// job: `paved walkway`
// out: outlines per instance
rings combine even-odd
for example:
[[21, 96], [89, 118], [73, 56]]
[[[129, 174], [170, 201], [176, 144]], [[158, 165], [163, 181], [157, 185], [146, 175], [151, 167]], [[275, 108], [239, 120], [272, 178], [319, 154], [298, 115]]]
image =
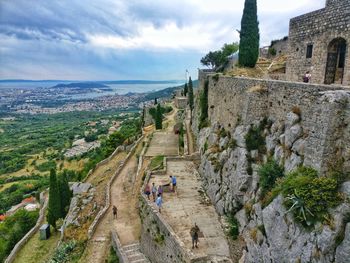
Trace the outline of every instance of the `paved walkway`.
[[151, 157], [159, 155], [170, 156], [177, 156], [178, 154], [178, 135], [175, 135], [174, 132], [170, 131], [166, 132], [159, 132], [161, 131], [153, 133], [153, 138], [147, 151], [145, 155], [147, 157]]
[[177, 235], [184, 243], [187, 248], [191, 248], [192, 244], [189, 232], [194, 223], [197, 223], [203, 235], [199, 240], [199, 248], [191, 250], [197, 256], [201, 256], [208, 255], [217, 258], [230, 258], [229, 246], [219, 220], [219, 218], [214, 208], [211, 204], [206, 203], [204, 197], [199, 190], [201, 190], [199, 176], [192, 161], [168, 161], [167, 166], [167, 175], [161, 176], [156, 176], [150, 180], [158, 185], [169, 182], [169, 175], [176, 175], [178, 188], [177, 193], [164, 193], [164, 203], [162, 215], [173, 229]]

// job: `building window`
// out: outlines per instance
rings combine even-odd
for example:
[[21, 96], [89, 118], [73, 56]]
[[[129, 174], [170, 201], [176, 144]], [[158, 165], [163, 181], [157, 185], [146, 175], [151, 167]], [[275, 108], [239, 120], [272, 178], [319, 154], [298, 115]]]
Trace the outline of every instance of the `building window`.
[[312, 44], [308, 44], [310, 45], [307, 45], [306, 58], [312, 58], [313, 49], [313, 45]]

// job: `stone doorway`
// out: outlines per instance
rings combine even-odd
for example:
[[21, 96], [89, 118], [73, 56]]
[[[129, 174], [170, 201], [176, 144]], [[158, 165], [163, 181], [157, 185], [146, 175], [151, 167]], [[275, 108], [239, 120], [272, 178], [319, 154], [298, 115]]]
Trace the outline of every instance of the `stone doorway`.
[[343, 82], [344, 71], [345, 67], [346, 47], [346, 40], [342, 38], [336, 38], [331, 41], [328, 47], [327, 63], [326, 68], [325, 80], [325, 84], [334, 84], [332, 83], [342, 84]]

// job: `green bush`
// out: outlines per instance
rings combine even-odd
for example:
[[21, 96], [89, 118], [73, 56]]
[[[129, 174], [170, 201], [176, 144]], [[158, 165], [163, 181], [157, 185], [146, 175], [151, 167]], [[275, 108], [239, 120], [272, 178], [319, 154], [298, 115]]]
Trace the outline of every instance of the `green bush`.
[[261, 166], [258, 172], [260, 179], [259, 177], [259, 182], [263, 196], [274, 187], [276, 180], [284, 176], [284, 169], [280, 166], [279, 166], [277, 162], [272, 159], [271, 158], [268, 162]]
[[249, 130], [245, 137], [245, 141], [246, 145], [248, 151], [254, 150], [258, 150], [260, 154], [261, 153], [264, 153], [266, 150], [265, 143], [265, 139], [263, 135], [263, 132], [267, 122], [263, 121], [257, 126], [254, 126], [252, 125]]
[[41, 172], [50, 171], [52, 169], [56, 169], [56, 162], [53, 160], [45, 162], [44, 162], [36, 166], [37, 167], [35, 168]]
[[37, 219], [39, 215], [38, 211], [29, 212], [23, 209], [21, 209], [13, 215], [6, 218], [5, 221], [0, 224], [0, 262], [4, 261], [18, 241], [22, 239], [25, 234], [36, 224]]
[[70, 255], [76, 247], [77, 246], [77, 242], [73, 240], [65, 243], [62, 243], [56, 250], [52, 258], [49, 262], [50, 263], [61, 263], [68, 262], [68, 260], [70, 257]]
[[232, 239], [235, 240], [238, 238], [239, 234], [239, 223], [237, 219], [232, 215], [231, 215], [229, 216], [228, 217], [228, 222], [230, 227], [229, 230], [229, 234]]
[[306, 226], [311, 226], [316, 222], [323, 221], [328, 215], [328, 209], [337, 206], [341, 201], [341, 196], [338, 190], [338, 185], [336, 179], [328, 177], [318, 177], [317, 171], [311, 168], [305, 167], [300, 167], [278, 182], [276, 186], [272, 191], [272, 198], [281, 193], [285, 197], [284, 203], [288, 210], [288, 212], [292, 212], [296, 220]]

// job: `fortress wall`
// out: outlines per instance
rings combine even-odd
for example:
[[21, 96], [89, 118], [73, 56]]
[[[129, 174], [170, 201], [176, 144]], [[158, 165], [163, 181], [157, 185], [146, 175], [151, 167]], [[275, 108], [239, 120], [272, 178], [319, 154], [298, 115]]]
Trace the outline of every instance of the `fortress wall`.
[[[259, 122], [265, 117], [270, 119], [275, 122], [285, 122], [287, 113], [294, 111], [300, 111], [301, 115], [301, 125], [303, 129], [306, 144], [305, 149], [304, 164], [314, 167], [320, 171], [324, 171], [328, 169], [329, 164], [336, 160], [339, 155], [343, 152], [347, 162], [350, 162], [350, 151], [344, 149], [349, 146], [349, 128], [344, 129], [350, 125], [350, 104], [349, 99], [350, 89], [340, 86], [317, 85], [279, 81], [229, 77], [221, 76], [217, 79], [213, 74], [206, 74], [202, 73], [200, 86], [202, 89], [207, 75], [209, 79], [209, 91], [208, 96], [209, 114], [209, 118], [211, 125], [218, 123], [226, 128], [226, 130], [232, 130], [239, 125], [248, 125]], [[195, 117], [193, 129], [198, 128], [198, 122]], [[198, 105], [194, 116], [198, 115], [199, 110]]]

